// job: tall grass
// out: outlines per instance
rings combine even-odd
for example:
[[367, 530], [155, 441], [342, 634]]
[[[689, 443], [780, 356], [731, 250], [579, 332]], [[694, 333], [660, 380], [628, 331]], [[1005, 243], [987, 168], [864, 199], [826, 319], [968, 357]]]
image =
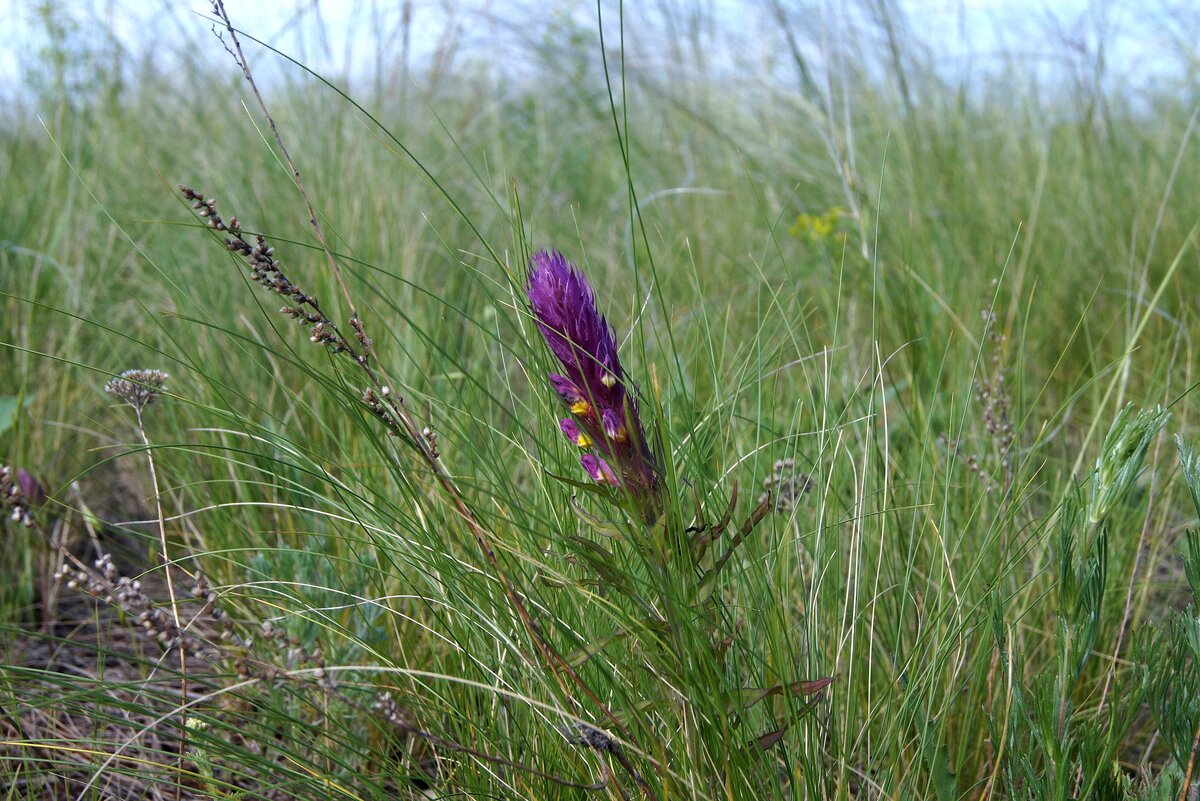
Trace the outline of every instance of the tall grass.
[[[1023, 61], [955, 82], [891, 4], [864, 3], [809, 41], [801, 13], [765, 5], [793, 33], [764, 45], [754, 68], [712, 55], [723, 32], [701, 12], [603, 7], [603, 21], [562, 16], [515, 33], [524, 55], [518, 79], [464, 50], [451, 80], [433, 64], [405, 88], [349, 81], [349, 97], [268, 49], [255, 48], [251, 67], [283, 69], [263, 93], [350, 291], [343, 295], [271, 132], [233, 62], [207, 34], [186, 45], [175, 68], [95, 69], [81, 85], [64, 50], [47, 50], [36, 94], [0, 125], [0, 414], [3, 463], [28, 468], [48, 490], [33, 530], [5, 523], [0, 767], [12, 797], [453, 798], [1184, 798], [1196, 782], [1198, 549], [1184, 534], [1200, 512], [1194, 431], [1197, 175], [1194, 73], [1181, 69], [1148, 89], [1102, 80], [1103, 50], [1079, 55], [1076, 84], [1052, 88]], [[589, 492], [545, 375], [554, 368], [521, 292], [530, 251], [554, 245], [584, 269], [614, 327], [660, 453], [668, 503], [663, 521], [645, 527], [613, 496]], [[194, 185], [274, 247], [283, 268], [347, 332], [353, 300], [391, 391], [437, 439], [437, 464], [370, 413], [360, 366], [310, 342], [177, 194], [176, 183]], [[130, 366], [170, 372], [165, 394], [137, 420], [101, 388]], [[689, 544], [728, 517], [723, 534], [701, 558]], [[171, 612], [139, 635], [144, 605]], [[123, 602], [117, 576], [142, 582]]]

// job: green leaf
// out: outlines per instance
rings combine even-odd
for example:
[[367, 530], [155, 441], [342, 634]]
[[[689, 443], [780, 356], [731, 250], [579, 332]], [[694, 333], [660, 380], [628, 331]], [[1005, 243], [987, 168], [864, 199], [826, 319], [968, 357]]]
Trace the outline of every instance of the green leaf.
[[937, 801], [956, 801], [959, 797], [956, 774], [953, 769], [949, 751], [942, 739], [943, 729], [936, 718], [929, 718], [917, 697], [909, 690], [908, 700], [912, 701], [911, 711], [913, 716], [914, 732], [918, 741], [922, 760], [926, 767]]
[[604, 537], [615, 539], [622, 539], [622, 533], [619, 528], [591, 514], [580, 503], [574, 494], [570, 499], [571, 506], [576, 515], [594, 531]]
[[615, 711], [614, 716], [623, 726], [630, 726], [636, 723], [644, 721], [645, 717], [663, 705], [663, 702], [653, 699], [647, 699], [636, 704], [628, 710]]
[[748, 709], [766, 698], [782, 693], [783, 687], [780, 683], [768, 688], [742, 688], [740, 691], [742, 709]]
[[788, 724], [766, 733], [756, 738], [755, 743], [761, 750], [765, 751], [769, 749], [779, 742], [786, 733], [791, 724]]
[[938, 743], [933, 740], [932, 733], [926, 740], [923, 748], [924, 756], [938, 801], [957, 801], [958, 797], [957, 777], [951, 767], [948, 750], [944, 744]]
[[599, 653], [610, 644], [628, 636], [629, 632], [625, 629], [599, 639], [566, 655], [564, 659], [571, 668], [578, 669], [595, 655]]
[[21, 408], [28, 408], [32, 402], [33, 396], [25, 396], [23, 402], [19, 400], [18, 396], [0, 396], [0, 434], [3, 434], [15, 425], [18, 412]]
[[802, 703], [789, 717], [782, 725], [755, 738], [752, 742], [756, 747], [762, 751], [768, 750], [780, 742], [790, 728], [814, 709], [817, 702], [816, 698], [811, 701]]
[[813, 680], [798, 681], [791, 684], [788, 689], [792, 695], [808, 695], [815, 694], [831, 684], [835, 680], [836, 676], [828, 676]]
[[786, 689], [789, 694], [796, 696], [805, 696], [814, 694], [831, 684], [834, 680], [834, 675], [814, 680], [797, 681], [787, 685], [778, 684], [765, 688], [744, 688], [740, 690], [743, 709], [748, 709], [766, 698], [783, 693]]
[[559, 475], [547, 470], [543, 470], [544, 475], [557, 481], [582, 491], [599, 496], [611, 501], [612, 499], [610, 491], [604, 487], [593, 482], [587, 482]]
[[577, 669], [609, 645], [615, 642], [630, 636], [640, 631], [663, 632], [668, 630], [667, 624], [663, 621], [647, 621], [639, 626], [621, 629], [611, 635], [601, 638], [566, 655], [565, 660], [571, 667]]
[[604, 582], [612, 588], [628, 593], [630, 589], [627, 577], [617, 568], [615, 556], [600, 545], [578, 536], [571, 536], [567, 538], [573, 553], [582, 561]]
[[702, 577], [700, 584], [701, 595], [705, 598], [711, 593], [716, 577], [732, 557], [738, 548], [755, 529], [770, 509], [770, 497], [763, 499], [744, 522], [725, 552], [712, 568]]

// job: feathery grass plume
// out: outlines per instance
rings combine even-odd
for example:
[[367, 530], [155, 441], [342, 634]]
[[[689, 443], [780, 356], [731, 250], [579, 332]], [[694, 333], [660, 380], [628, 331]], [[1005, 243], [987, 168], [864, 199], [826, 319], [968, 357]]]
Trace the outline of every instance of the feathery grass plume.
[[1187, 443], [1181, 435], [1175, 434], [1175, 441], [1180, 455], [1181, 465], [1186, 485], [1197, 513], [1200, 514], [1200, 454], [1191, 445]]
[[1115, 506], [1131, 487], [1142, 469], [1146, 454], [1153, 439], [1167, 423], [1171, 413], [1160, 408], [1139, 410], [1135, 415], [1131, 403], [1119, 412], [1106, 437], [1095, 467], [1088, 521], [1094, 525], [1107, 517]]
[[111, 379], [105, 386], [105, 391], [118, 397], [139, 412], [143, 410], [161, 396], [163, 388], [169, 376], [165, 372], [155, 369], [130, 369], [121, 373], [119, 377]]
[[529, 264], [526, 291], [535, 321], [555, 357], [563, 365], [563, 374], [553, 373], [548, 379], [572, 413], [559, 424], [564, 434], [581, 449], [587, 449], [579, 463], [594, 481], [626, 489], [638, 504], [648, 522], [656, 517], [661, 507], [659, 475], [656, 461], [648, 446], [634, 398], [628, 390], [618, 356], [615, 334], [596, 306], [594, 294], [584, 275], [556, 251], [542, 251], [535, 253]]

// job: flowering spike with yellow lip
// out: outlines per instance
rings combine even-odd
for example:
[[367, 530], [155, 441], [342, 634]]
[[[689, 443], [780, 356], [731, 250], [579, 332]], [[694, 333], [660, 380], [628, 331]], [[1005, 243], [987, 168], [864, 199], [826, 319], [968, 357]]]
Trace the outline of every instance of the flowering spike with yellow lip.
[[604, 317], [597, 310], [593, 292], [583, 275], [556, 251], [539, 251], [529, 263], [526, 291], [534, 321], [563, 370], [548, 378], [574, 417], [562, 420], [561, 429], [576, 445], [596, 451], [585, 455], [582, 467], [596, 480], [625, 488], [639, 500], [639, 506], [647, 520], [653, 520], [661, 509], [658, 468], [643, 431], [634, 397], [628, 390], [617, 353], [616, 336]]

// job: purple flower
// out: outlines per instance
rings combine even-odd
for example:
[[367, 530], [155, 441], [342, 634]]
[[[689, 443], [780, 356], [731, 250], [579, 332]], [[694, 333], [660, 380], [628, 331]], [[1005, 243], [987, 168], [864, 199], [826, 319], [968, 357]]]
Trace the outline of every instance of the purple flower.
[[550, 374], [549, 380], [573, 416], [562, 420], [560, 427], [569, 440], [586, 451], [580, 463], [593, 480], [625, 488], [639, 499], [648, 517], [657, 513], [659, 484], [655, 460], [647, 445], [634, 399], [627, 387], [617, 353], [616, 339], [611, 327], [596, 308], [594, 295], [584, 276], [556, 251], [540, 251], [533, 256], [529, 266], [526, 290], [536, 324], [562, 367], [562, 373]]
[[45, 502], [46, 498], [44, 491], [37, 480], [26, 469], [22, 468], [17, 471], [18, 485], [28, 505], [36, 507]]

